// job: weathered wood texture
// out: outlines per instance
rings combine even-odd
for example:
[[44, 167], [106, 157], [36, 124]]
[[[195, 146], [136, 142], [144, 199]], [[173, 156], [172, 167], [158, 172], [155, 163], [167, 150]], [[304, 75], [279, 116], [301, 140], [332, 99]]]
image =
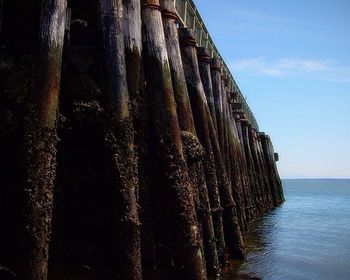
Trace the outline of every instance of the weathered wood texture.
[[[198, 93], [191, 97], [194, 109], [196, 110], [195, 114], [198, 133], [201, 142], [206, 151], [204, 163], [208, 191], [211, 205], [218, 256], [222, 263], [226, 257], [226, 246], [223, 228], [222, 207], [220, 198], [217, 169], [215, 160], [212, 141], [212, 137], [217, 140], [217, 134], [213, 123], [213, 119], [209, 109], [206, 106], [207, 101], [204, 97], [201, 92]], [[188, 46], [189, 58], [183, 57], [184, 61], [186, 59], [187, 63], [184, 64], [188, 74], [188, 86], [196, 93], [197, 84], [199, 81], [197, 76], [197, 80], [191, 81], [191, 72], [195, 66], [191, 60], [193, 53], [194, 42], [191, 36], [189, 39], [184, 38], [184, 47]], [[201, 61], [206, 64], [207, 71], [203, 72], [205, 74], [201, 78], [201, 80], [207, 80], [211, 82], [209, 63], [209, 57], [208, 60], [202, 59]], [[196, 103], [199, 98], [198, 104]]]
[[[0, 0], [0, 28], [2, 43], [0, 54], [0, 82], [4, 90], [0, 96], [0, 217], [5, 230], [0, 233], [0, 262], [12, 269], [20, 280], [44, 280], [59, 277], [68, 267], [85, 271], [86, 279], [152, 279], [178, 279], [193, 280], [218, 279], [228, 258], [244, 258], [244, 247], [242, 237], [252, 223], [266, 211], [282, 203], [284, 198], [270, 137], [252, 128], [238, 100], [221, 71], [221, 60], [210, 57], [206, 48], [198, 48], [192, 30], [182, 27], [175, 10], [175, 0], [84, 0], [69, 1], [69, 14], [66, 7], [66, 0], [44, 0], [40, 1]], [[72, 20], [64, 21], [67, 13]], [[40, 25], [39, 41], [36, 36]]]
[[[183, 142], [187, 148], [186, 157], [192, 184], [195, 189], [196, 197], [196, 206], [198, 221], [201, 226], [201, 233], [203, 241], [204, 250], [207, 272], [208, 276], [217, 276], [220, 272], [220, 266], [218, 260], [211, 209], [209, 199], [205, 177], [205, 173], [202, 161], [205, 152], [198, 140], [191, 107], [190, 100], [188, 94], [180, 49], [177, 24], [176, 23], [177, 18], [175, 8], [175, 4], [173, 0], [164, 0], [160, 2], [163, 9], [163, 21], [168, 54], [174, 92], [177, 108], [179, 123], [182, 133]], [[201, 151], [201, 155], [198, 159], [198, 146]]]
[[243, 166], [244, 166], [242, 175], [243, 184], [245, 191], [245, 211], [247, 223], [251, 222], [254, 218], [254, 204], [255, 206], [253, 199], [253, 186], [251, 183], [251, 178], [249, 170], [247, 155], [247, 148], [244, 143], [243, 128], [241, 119], [237, 114], [235, 117], [238, 133], [240, 139], [242, 151], [242, 156]]
[[202, 48], [198, 48], [198, 56], [199, 68], [202, 82], [205, 92], [208, 104], [215, 129], [217, 130], [217, 122], [215, 110], [215, 105], [214, 101], [213, 88], [211, 75], [210, 68], [210, 58], [208, 50], [206, 48], [200, 47]]
[[207, 252], [208, 263], [211, 267], [207, 271], [211, 273], [219, 272], [218, 258], [223, 259], [225, 252], [225, 243], [222, 216], [222, 210], [216, 174], [215, 160], [214, 159], [211, 143], [210, 133], [208, 125], [210, 114], [206, 107], [206, 100], [199, 75], [196, 57], [195, 42], [191, 33], [189, 38], [186, 30], [182, 29], [181, 32], [181, 41], [183, 53], [183, 61], [186, 80], [187, 85], [190, 96], [192, 109], [193, 109], [195, 124], [199, 139], [205, 151], [205, 155], [203, 163], [206, 182], [206, 186], [208, 190], [214, 229], [214, 233], [216, 240], [216, 245], [213, 238], [214, 237], [208, 237]]
[[242, 233], [246, 230], [247, 226], [245, 215], [245, 203], [243, 199], [245, 194], [244, 191], [244, 187], [242, 177], [244, 167], [244, 163], [242, 160], [242, 154], [241, 145], [238, 133], [238, 129], [235, 122], [230, 102], [227, 98], [226, 100], [227, 122], [228, 129], [229, 153], [229, 158], [231, 166], [231, 170], [230, 177], [231, 175], [232, 193], [233, 197], [236, 203], [237, 214], [240, 226]]
[[211, 65], [210, 63], [211, 71], [211, 75], [213, 92], [215, 109], [216, 115], [216, 120], [217, 122], [215, 127], [218, 135], [218, 139], [221, 150], [223, 154], [224, 148], [224, 132], [223, 115], [222, 94], [222, 89], [221, 68], [221, 64], [219, 60], [217, 59], [211, 59]]
[[268, 171], [269, 175], [269, 180], [272, 191], [273, 199], [275, 207], [284, 201], [284, 199], [282, 185], [281, 181], [279, 177], [274, 157], [274, 153], [273, 148], [270, 137], [264, 133], [260, 133], [261, 143], [262, 141], [262, 146], [264, 154], [266, 167]]
[[172, 222], [172, 227], [177, 229], [173, 232], [174, 236], [174, 242], [172, 246], [174, 257], [174, 264], [179, 277], [186, 279], [206, 279], [204, 261], [201, 249], [201, 244], [194, 202], [194, 195], [190, 185], [187, 168], [184, 157], [180, 130], [177, 116], [176, 107], [167, 52], [161, 13], [158, 0], [147, 0], [142, 1], [143, 7], [142, 11], [144, 52], [146, 72], [146, 78], [148, 89], [150, 93], [150, 102], [152, 109], [152, 128], [154, 132], [153, 138], [157, 146], [158, 157], [162, 164], [162, 173], [164, 176], [164, 191], [168, 197], [172, 202], [166, 206]]
[[124, 9], [124, 33], [125, 49], [126, 71], [128, 84], [128, 88], [131, 102], [131, 109], [135, 133], [135, 141], [138, 163], [138, 173], [139, 185], [136, 192], [138, 201], [140, 208], [139, 212], [141, 224], [141, 239], [142, 265], [144, 269], [151, 270], [156, 265], [154, 238], [152, 225], [153, 223], [152, 213], [151, 188], [152, 182], [150, 178], [150, 164], [149, 135], [149, 115], [148, 98], [143, 86], [144, 80], [142, 56], [142, 32], [141, 3], [139, 0], [133, 0], [129, 1], [123, 1]]
[[66, 0], [44, 0], [42, 3], [40, 23], [40, 28], [32, 93], [28, 104], [24, 135], [24, 157], [23, 162], [25, 171], [23, 180], [24, 192], [24, 216], [23, 259], [21, 263], [22, 267], [17, 275], [19, 279], [43, 280], [47, 279], [49, 250], [52, 222], [53, 192], [56, 168], [56, 154], [57, 140], [56, 119], [58, 102], [63, 44], [66, 4]]
[[112, 0], [100, 0], [100, 16], [103, 35], [106, 74], [107, 78], [107, 90], [109, 97], [109, 123], [106, 127], [106, 145], [110, 152], [110, 162], [113, 167], [114, 174], [111, 176], [115, 187], [114, 195], [115, 197], [115, 221], [116, 235], [119, 252], [119, 256], [118, 260], [120, 267], [120, 273], [123, 279], [141, 279], [140, 226], [135, 191], [138, 183], [137, 178], [137, 161], [134, 148], [134, 133], [131, 113], [126, 71], [124, 42], [123, 31], [123, 6], [121, 0], [116, 1]]
[[[223, 208], [223, 220], [226, 246], [231, 256], [239, 257], [243, 257], [243, 242], [235, 211], [235, 203], [231, 195], [229, 183], [223, 161], [221, 156], [220, 149], [215, 143], [217, 142], [217, 136], [214, 129], [210, 115], [210, 111], [208, 105], [201, 80], [199, 69], [194, 37], [192, 32], [188, 29], [182, 28], [180, 31], [180, 37], [183, 43], [183, 61], [185, 70], [187, 86], [190, 93], [191, 104], [193, 107], [195, 119], [197, 118], [200, 126], [207, 125], [208, 129], [202, 127], [201, 132], [203, 135], [205, 130], [209, 131], [212, 143], [215, 142], [213, 152], [216, 163], [216, 167], [221, 204]], [[199, 136], [204, 140], [206, 138]]]

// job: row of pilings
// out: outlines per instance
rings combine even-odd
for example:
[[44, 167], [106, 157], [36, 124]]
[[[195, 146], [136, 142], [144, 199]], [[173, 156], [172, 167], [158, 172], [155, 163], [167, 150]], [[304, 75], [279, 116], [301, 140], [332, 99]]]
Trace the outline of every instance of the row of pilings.
[[220, 60], [210, 57], [206, 48], [198, 48], [191, 29], [179, 28], [173, 0], [78, 0], [44, 0], [40, 1], [0, 0], [0, 30], [1, 34], [0, 65], [0, 275], [7, 275], [8, 279], [33, 280], [60, 279], [177, 279], [200, 280], [221, 277], [222, 268], [229, 258], [244, 258], [245, 250], [242, 238], [252, 222], [268, 210], [283, 202], [283, 194], [270, 137], [254, 129], [239, 106], [235, 94], [228, 91], [227, 82], [221, 74]]

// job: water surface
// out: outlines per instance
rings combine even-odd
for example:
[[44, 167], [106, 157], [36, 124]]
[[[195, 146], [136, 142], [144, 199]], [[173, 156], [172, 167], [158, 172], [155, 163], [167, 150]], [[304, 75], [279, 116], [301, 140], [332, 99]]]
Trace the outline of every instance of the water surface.
[[326, 279], [345, 280], [350, 279], [350, 180], [318, 179], [320, 180], [283, 180], [283, 184], [286, 201], [283, 205], [267, 213], [256, 225], [253, 230], [246, 238], [246, 245], [248, 252], [246, 261], [238, 266], [232, 273], [230, 279]]

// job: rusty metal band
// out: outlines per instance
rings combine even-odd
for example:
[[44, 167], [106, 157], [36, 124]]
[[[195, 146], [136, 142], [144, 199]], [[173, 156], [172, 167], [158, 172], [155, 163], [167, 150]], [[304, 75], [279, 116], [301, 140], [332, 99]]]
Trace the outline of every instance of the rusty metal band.
[[175, 20], [173, 21], [176, 21], [178, 20], [178, 18], [177, 14], [171, 11], [164, 9], [163, 11], [162, 9], [162, 14], [163, 18]]
[[198, 46], [196, 44], [196, 40], [194, 38], [190, 37], [185, 37], [187, 38], [183, 38], [181, 41], [181, 45], [184, 47], [190, 46], [194, 47]]
[[212, 68], [210, 69], [217, 71], [221, 73], [221, 66], [213, 65], [209, 66]]
[[198, 58], [199, 62], [204, 62], [209, 63], [210, 61], [210, 56], [205, 54], [198, 54]]
[[[148, 1], [146, 1], [142, 6], [143, 9], [152, 9], [157, 10], [161, 12], [162, 10], [162, 9], [159, 4], [153, 3], [148, 3]], [[151, 0], [150, 2], [152, 2]]]

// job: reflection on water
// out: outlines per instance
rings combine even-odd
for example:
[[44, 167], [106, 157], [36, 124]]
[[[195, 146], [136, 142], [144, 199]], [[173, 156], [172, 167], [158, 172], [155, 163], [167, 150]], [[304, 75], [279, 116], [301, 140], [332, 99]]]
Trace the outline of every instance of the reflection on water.
[[350, 180], [325, 180], [283, 180], [286, 201], [283, 205], [267, 213], [256, 225], [245, 241], [248, 253], [245, 262], [232, 264], [235, 268], [231, 273], [230, 280], [237, 279], [332, 279], [341, 280], [350, 279]]

